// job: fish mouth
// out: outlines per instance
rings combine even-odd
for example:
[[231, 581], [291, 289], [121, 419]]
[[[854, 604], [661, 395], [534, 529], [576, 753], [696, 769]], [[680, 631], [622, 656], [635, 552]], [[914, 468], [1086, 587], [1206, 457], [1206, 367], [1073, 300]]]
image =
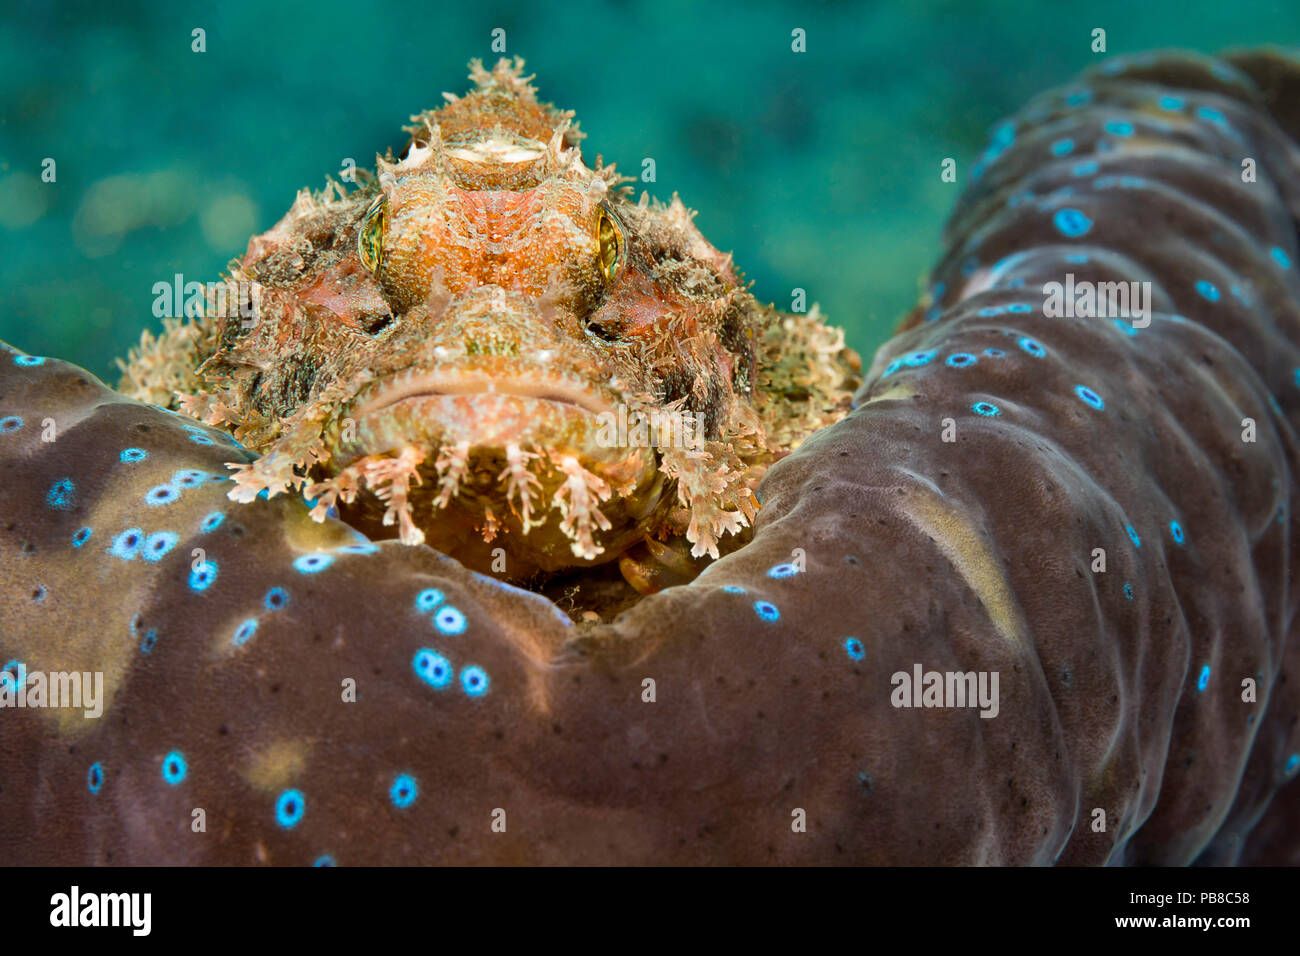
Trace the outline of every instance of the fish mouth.
[[567, 375], [500, 360], [469, 368], [411, 369], [384, 377], [354, 399], [328, 459], [330, 474], [312, 488], [312, 498], [352, 505], [358, 488], [373, 492], [351, 513], [353, 521], [374, 521], [380, 505], [383, 525], [397, 524], [401, 541], [426, 544], [485, 569], [493, 559], [490, 544], [506, 548], [517, 571], [548, 570], [611, 559], [642, 533], [637, 529], [664, 493], [654, 449], [609, 439], [609, 423], [623, 398], [613, 385], [576, 372]]
[[336, 449], [343, 464], [363, 455], [395, 453], [412, 446], [434, 452], [464, 445], [476, 454], [508, 449], [513, 444], [531, 451], [573, 455], [586, 462], [612, 464], [628, 457], [629, 449], [609, 446], [601, 440], [603, 422], [616, 418], [622, 395], [591, 376], [534, 368], [522, 363], [496, 361], [472, 367], [415, 368], [386, 377], [355, 398], [347, 417], [355, 421], [355, 427]]
[[390, 380], [379, 393], [356, 406], [356, 417], [363, 419], [410, 400], [454, 398], [502, 397], [529, 400], [564, 406], [595, 416], [614, 411], [614, 403], [592, 389], [554, 378], [518, 374], [504, 377], [472, 373], [427, 372], [400, 376]]

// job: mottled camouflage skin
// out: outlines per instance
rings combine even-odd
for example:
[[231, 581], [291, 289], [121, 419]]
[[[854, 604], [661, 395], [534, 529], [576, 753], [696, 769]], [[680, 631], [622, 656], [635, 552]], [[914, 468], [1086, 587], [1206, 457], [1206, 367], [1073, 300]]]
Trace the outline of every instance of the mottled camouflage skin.
[[[379, 158], [378, 175], [350, 194], [335, 184], [317, 196], [304, 192], [276, 228], [256, 238], [231, 272], [232, 301], [256, 302], [256, 316], [218, 316], [168, 330], [161, 342], [146, 338], [127, 369], [122, 388], [136, 397], [178, 407], [231, 432], [262, 457], [237, 475], [236, 498], [300, 487], [322, 514], [338, 503], [347, 519], [373, 533], [393, 523], [406, 543], [427, 542], [473, 566], [517, 578], [615, 559], [635, 546], [684, 535], [694, 557], [718, 556], [719, 540], [748, 528], [757, 507], [751, 491], [766, 467], [813, 430], [847, 410], [854, 357], [817, 315], [785, 316], [755, 301], [727, 257], [705, 241], [682, 202], [637, 201], [612, 166], [584, 164], [572, 115], [539, 102], [518, 62], [501, 61], [491, 73], [474, 63], [472, 93], [416, 117], [401, 160]], [[601, 433], [604, 419], [688, 413], [699, 427], [656, 436], [656, 445]], [[632, 566], [629, 577], [648, 591], [655, 586]]]

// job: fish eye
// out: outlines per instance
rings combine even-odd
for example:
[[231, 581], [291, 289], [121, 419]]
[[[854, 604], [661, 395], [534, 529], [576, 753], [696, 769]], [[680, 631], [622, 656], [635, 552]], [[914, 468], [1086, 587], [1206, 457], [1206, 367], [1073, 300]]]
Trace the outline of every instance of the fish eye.
[[371, 205], [363, 218], [359, 233], [357, 246], [359, 256], [364, 266], [372, 273], [377, 273], [382, 263], [383, 240], [387, 222], [387, 208], [386, 197], [381, 195]]
[[599, 247], [599, 263], [604, 281], [610, 285], [617, 279], [625, 258], [625, 242], [622, 228], [615, 216], [602, 205], [599, 209], [597, 224], [597, 236]]

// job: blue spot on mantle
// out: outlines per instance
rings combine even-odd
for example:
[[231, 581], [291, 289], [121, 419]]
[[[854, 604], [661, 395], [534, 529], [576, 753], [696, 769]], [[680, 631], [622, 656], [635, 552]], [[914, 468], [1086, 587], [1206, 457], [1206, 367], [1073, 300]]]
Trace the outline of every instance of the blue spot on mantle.
[[283, 828], [290, 829], [296, 826], [302, 819], [305, 812], [305, 799], [301, 791], [294, 789], [289, 789], [282, 792], [277, 800], [275, 812], [276, 816], [276, 822]]
[[395, 806], [403, 809], [410, 806], [417, 798], [419, 790], [415, 780], [410, 774], [398, 774], [389, 790], [390, 799]]
[[75, 499], [75, 486], [70, 478], [63, 478], [53, 484], [47, 493], [46, 500], [49, 507], [60, 510], [70, 510], [73, 506]]
[[1089, 232], [1093, 225], [1092, 221], [1080, 210], [1073, 208], [1063, 208], [1054, 213], [1053, 222], [1058, 231], [1069, 238], [1076, 238], [1084, 235]]
[[174, 750], [165, 756], [162, 763], [161, 772], [164, 780], [170, 785], [174, 786], [182, 782], [187, 775], [188, 770], [186, 761], [182, 753]]

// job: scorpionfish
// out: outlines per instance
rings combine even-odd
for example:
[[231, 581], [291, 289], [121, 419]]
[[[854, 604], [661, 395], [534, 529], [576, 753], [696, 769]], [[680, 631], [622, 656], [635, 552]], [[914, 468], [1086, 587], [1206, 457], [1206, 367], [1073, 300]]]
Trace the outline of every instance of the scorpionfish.
[[476, 569], [523, 581], [620, 560], [623, 577], [643, 594], [693, 578], [704, 562], [743, 542], [759, 505], [753, 491], [766, 469], [808, 435], [846, 413], [862, 363], [816, 309], [791, 315], [758, 302], [728, 256], [704, 239], [683, 202], [639, 198], [613, 165], [585, 165], [573, 114], [539, 101], [519, 58], [490, 70], [471, 62], [472, 91], [413, 117], [405, 150], [377, 158], [377, 172], [357, 171], [357, 189], [330, 180], [323, 192], [301, 191], [286, 216], [253, 240], [199, 314], [168, 322], [160, 337], [146, 333], [123, 367], [122, 392], [224, 429], [260, 457], [250, 464], [235, 463], [235, 501], [290, 491], [306, 496], [318, 520], [333, 512], [372, 536], [426, 543]]

